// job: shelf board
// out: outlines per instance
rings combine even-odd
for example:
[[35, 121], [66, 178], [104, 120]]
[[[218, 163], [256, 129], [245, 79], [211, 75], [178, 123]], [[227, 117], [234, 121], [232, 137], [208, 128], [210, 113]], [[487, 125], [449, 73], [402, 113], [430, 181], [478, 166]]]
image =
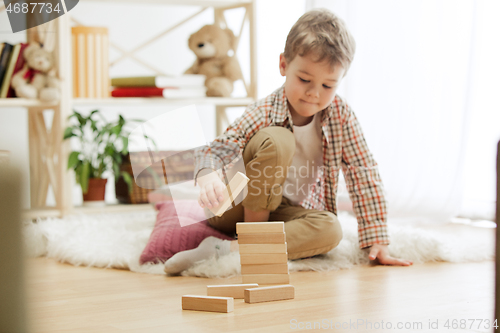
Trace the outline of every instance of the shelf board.
[[134, 4], [141, 5], [146, 4], [169, 5], [195, 6], [208, 7], [214, 7], [219, 8], [230, 7], [243, 6], [252, 3], [252, 0], [146, 0], [138, 2], [137, 0], [84, 0], [84, 2], [116, 3], [127, 4]]
[[[111, 213], [118, 213], [140, 211], [153, 211], [154, 209], [153, 205], [148, 203], [149, 204], [107, 204], [101, 207], [88, 207], [82, 206], [74, 207], [70, 210], [68, 214], [88, 214]], [[53, 207], [48, 208], [30, 209], [23, 210], [22, 214], [22, 218], [25, 219], [48, 218], [48, 217], [57, 218], [61, 217], [61, 211]]]
[[53, 103], [41, 102], [40, 100], [36, 100], [23, 98], [0, 98], [0, 107], [52, 107], [58, 105], [58, 103]]
[[[102, 99], [82, 98], [78, 98], [72, 99], [73, 105], [81, 106], [98, 105], [142, 105], [146, 104], [150, 105], [159, 104], [183, 105], [198, 104], [206, 104], [226, 106], [246, 106], [254, 102], [253, 98], [246, 97], [240, 98], [230, 98], [212, 97], [188, 99], [168, 99], [160, 97], [139, 98], [132, 97], [128, 98], [106, 98]], [[34, 100], [22, 98], [0, 98], [0, 108], [5, 107], [50, 107], [57, 106], [59, 103], [50, 103], [42, 102], [38, 100]]]
[[146, 104], [150, 105], [155, 104], [169, 104], [173, 105], [178, 104], [184, 105], [197, 104], [206, 104], [226, 106], [246, 106], [254, 102], [253, 98], [246, 97], [242, 98], [231, 98], [211, 97], [187, 99], [168, 99], [160, 97], [137, 98], [135, 97], [126, 97], [122, 98], [106, 98], [102, 99], [82, 98], [77, 98], [73, 99], [73, 105], [81, 106], [92, 105], [142, 105]]

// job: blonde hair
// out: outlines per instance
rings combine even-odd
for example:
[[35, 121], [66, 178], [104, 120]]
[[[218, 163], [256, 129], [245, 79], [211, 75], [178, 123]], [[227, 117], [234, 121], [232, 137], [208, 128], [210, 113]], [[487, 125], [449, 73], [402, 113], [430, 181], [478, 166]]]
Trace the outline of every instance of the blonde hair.
[[321, 62], [327, 60], [332, 67], [339, 64], [347, 71], [353, 59], [355, 51], [355, 42], [353, 37], [348, 30], [343, 20], [339, 18], [327, 9], [317, 9], [304, 13], [294, 25], [288, 34], [285, 46], [284, 57], [290, 63], [297, 55], [302, 56], [313, 54], [316, 62]]

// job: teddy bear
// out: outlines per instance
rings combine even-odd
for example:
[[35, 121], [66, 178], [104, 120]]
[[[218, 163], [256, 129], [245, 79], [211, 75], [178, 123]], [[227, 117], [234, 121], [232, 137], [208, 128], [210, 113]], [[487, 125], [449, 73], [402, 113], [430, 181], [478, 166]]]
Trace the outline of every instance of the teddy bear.
[[39, 98], [41, 100], [47, 102], [54, 102], [60, 100], [60, 83], [53, 70], [54, 62], [52, 54], [44, 49], [37, 43], [30, 43], [24, 50], [23, 55], [25, 62], [23, 69], [16, 73], [12, 78], [11, 85], [15, 92], [17, 97], [21, 97], [33, 99]]
[[233, 90], [233, 82], [242, 78], [242, 76], [238, 61], [232, 56], [228, 55], [229, 51], [234, 49], [235, 36], [230, 29], [223, 29], [217, 25], [204, 25], [201, 29], [194, 33], [189, 37], [188, 44], [189, 48], [194, 52], [197, 58], [192, 66], [185, 71], [185, 74], [201, 74], [206, 76], [205, 86], [207, 87], [206, 95], [214, 97], [230, 97]]

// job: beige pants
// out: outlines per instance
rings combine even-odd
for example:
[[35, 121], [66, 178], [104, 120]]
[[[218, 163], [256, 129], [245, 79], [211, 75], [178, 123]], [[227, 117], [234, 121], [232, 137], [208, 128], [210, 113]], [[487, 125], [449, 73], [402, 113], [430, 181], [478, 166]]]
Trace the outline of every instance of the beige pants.
[[288, 253], [288, 259], [294, 259], [303, 258], [326, 253], [338, 245], [342, 237], [342, 231], [337, 218], [334, 214], [328, 211], [321, 211], [309, 209], [293, 205], [287, 199], [282, 196], [282, 186], [286, 178], [286, 170], [291, 164], [295, 149], [295, 137], [290, 131], [282, 127], [268, 127], [259, 131], [248, 143], [243, 153], [246, 173], [250, 180], [248, 187], [248, 194], [242, 202], [226, 212], [220, 217], [215, 216], [209, 220], [209, 224], [215, 228], [228, 234], [235, 234], [236, 223], [244, 221], [244, 207], [254, 211], [270, 210], [269, 221], [284, 221]]

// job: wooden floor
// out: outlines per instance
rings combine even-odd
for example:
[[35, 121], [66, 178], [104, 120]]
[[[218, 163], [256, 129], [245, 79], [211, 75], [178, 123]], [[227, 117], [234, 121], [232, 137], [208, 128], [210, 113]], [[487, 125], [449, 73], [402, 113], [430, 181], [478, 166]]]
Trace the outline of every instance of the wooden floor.
[[[181, 310], [181, 296], [185, 294], [206, 294], [206, 284], [240, 283], [238, 277], [227, 279], [210, 279], [187, 277], [175, 277], [141, 274], [123, 270], [76, 267], [43, 258], [28, 260], [28, 285], [29, 305], [33, 332], [228, 332], [278, 332], [301, 331], [313, 327], [340, 332], [493, 332], [481, 320], [492, 320], [494, 308], [494, 261], [463, 264], [441, 263], [420, 264], [408, 267], [371, 266], [324, 273], [316, 272], [299, 272], [291, 274], [291, 284], [295, 285], [296, 295], [294, 300], [253, 304], [248, 304], [236, 299], [234, 312], [225, 314]], [[445, 327], [448, 319], [449, 329]]]

